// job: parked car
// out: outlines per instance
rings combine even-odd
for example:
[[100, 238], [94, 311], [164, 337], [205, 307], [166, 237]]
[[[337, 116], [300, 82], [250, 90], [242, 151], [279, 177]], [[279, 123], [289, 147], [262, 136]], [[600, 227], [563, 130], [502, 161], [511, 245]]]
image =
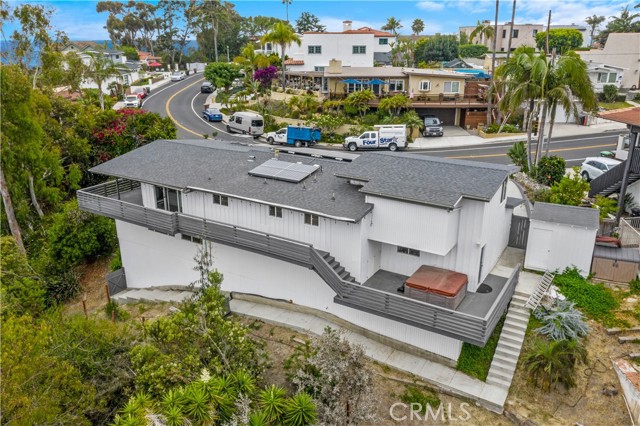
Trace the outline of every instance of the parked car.
[[213, 93], [215, 89], [215, 88], [211, 82], [206, 81], [201, 84], [200, 91], [202, 93]]
[[147, 97], [150, 91], [151, 90], [147, 87], [137, 86], [132, 86], [130, 90], [131, 94], [135, 94], [137, 95], [139, 99], [143, 99]]
[[202, 114], [204, 119], [210, 122], [221, 122], [223, 118], [222, 114], [218, 109], [214, 108], [208, 108], [204, 110]]
[[237, 112], [229, 118], [229, 121], [227, 127], [227, 132], [238, 132], [244, 134], [250, 134], [256, 139], [264, 133], [264, 120], [261, 115], [251, 112]]
[[178, 72], [174, 72], [171, 76], [171, 81], [180, 81], [185, 79], [186, 77], [185, 73], [182, 71], [176, 71]]
[[442, 137], [444, 133], [443, 134], [443, 130], [442, 123], [440, 119], [433, 115], [426, 115], [423, 117], [424, 125], [423, 136], [427, 137], [428, 136], [437, 136]]
[[621, 163], [621, 161], [615, 159], [603, 157], [589, 157], [584, 160], [580, 169], [580, 174], [585, 181], [590, 181], [600, 176], [613, 168]]
[[141, 105], [141, 101], [137, 94], [129, 94], [131, 95], [126, 95], [124, 101], [124, 105], [125, 107], [134, 108], [139, 108]]

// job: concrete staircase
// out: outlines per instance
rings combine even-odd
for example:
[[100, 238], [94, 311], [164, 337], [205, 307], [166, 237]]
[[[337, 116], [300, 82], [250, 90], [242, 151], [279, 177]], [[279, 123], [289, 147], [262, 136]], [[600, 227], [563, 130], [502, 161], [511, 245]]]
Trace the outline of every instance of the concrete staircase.
[[530, 315], [530, 310], [524, 307], [529, 298], [528, 294], [516, 290], [510, 304], [490, 369], [487, 378], [486, 383], [501, 387], [508, 390], [511, 384], [523, 343]]
[[156, 289], [128, 289], [111, 296], [111, 300], [119, 304], [135, 303], [142, 302], [157, 303], [172, 302], [179, 303], [192, 296], [193, 292], [186, 290]]
[[319, 251], [325, 260], [334, 270], [341, 278], [342, 280], [351, 282], [356, 284], [360, 284], [355, 279], [355, 278], [351, 276], [349, 272], [344, 269], [336, 259], [327, 252]]

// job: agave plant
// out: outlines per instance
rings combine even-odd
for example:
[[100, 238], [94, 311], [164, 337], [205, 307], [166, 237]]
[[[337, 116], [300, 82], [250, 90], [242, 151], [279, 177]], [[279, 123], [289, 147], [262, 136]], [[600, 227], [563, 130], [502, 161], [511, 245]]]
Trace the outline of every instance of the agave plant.
[[249, 420], [248, 426], [267, 426], [271, 424], [271, 421], [269, 421], [268, 416], [264, 411], [256, 411], [250, 415]]
[[316, 408], [311, 396], [305, 393], [298, 393], [289, 399], [287, 404], [284, 422], [284, 426], [304, 426], [312, 424], [315, 422], [317, 417], [316, 412]]
[[575, 308], [575, 303], [565, 300], [559, 300], [551, 308], [539, 307], [534, 312], [534, 316], [543, 323], [543, 326], [536, 329], [535, 331], [546, 336], [555, 341], [574, 339], [585, 336], [589, 331], [589, 327], [585, 321], [584, 316], [579, 310]]
[[563, 384], [567, 390], [575, 386], [575, 367], [578, 362], [586, 363], [587, 355], [586, 350], [580, 341], [576, 340], [566, 340], [554, 341], [538, 340], [525, 359], [525, 366], [529, 375], [529, 380], [537, 386], [546, 391], [559, 384]]
[[261, 391], [258, 398], [259, 405], [267, 417], [268, 422], [282, 421], [286, 408], [286, 391], [280, 387], [273, 384]]

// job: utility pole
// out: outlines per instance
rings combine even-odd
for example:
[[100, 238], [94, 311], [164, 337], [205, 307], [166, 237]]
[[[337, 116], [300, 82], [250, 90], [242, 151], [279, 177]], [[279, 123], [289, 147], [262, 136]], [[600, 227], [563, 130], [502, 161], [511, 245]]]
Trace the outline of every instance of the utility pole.
[[516, 0], [513, 0], [512, 14], [511, 18], [510, 27], [510, 33], [508, 42], [508, 46], [506, 56], [506, 61], [509, 61], [511, 48], [512, 44], [513, 33], [514, 29], [513, 30], [516, 11]]
[[551, 10], [549, 10], [547, 28], [546, 34], [545, 49], [545, 54], [549, 54], [549, 34], [550, 30], [551, 14]]
[[497, 32], [499, 12], [499, 0], [496, 0], [495, 19], [494, 25], [493, 44], [493, 48], [491, 70], [492, 70], [488, 96], [487, 122], [486, 125], [489, 126], [492, 121], [493, 97], [492, 93], [494, 88], [495, 64], [496, 59], [497, 39]]

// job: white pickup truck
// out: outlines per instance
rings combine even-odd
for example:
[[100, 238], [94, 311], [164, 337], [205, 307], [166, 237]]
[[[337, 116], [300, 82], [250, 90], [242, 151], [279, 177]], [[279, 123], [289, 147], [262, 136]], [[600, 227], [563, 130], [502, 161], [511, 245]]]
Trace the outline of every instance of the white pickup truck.
[[394, 151], [407, 147], [406, 125], [376, 125], [373, 131], [368, 131], [363, 133], [359, 136], [352, 136], [345, 138], [343, 146], [350, 151], [355, 151], [359, 149], [374, 149], [379, 148], [388, 149]]

